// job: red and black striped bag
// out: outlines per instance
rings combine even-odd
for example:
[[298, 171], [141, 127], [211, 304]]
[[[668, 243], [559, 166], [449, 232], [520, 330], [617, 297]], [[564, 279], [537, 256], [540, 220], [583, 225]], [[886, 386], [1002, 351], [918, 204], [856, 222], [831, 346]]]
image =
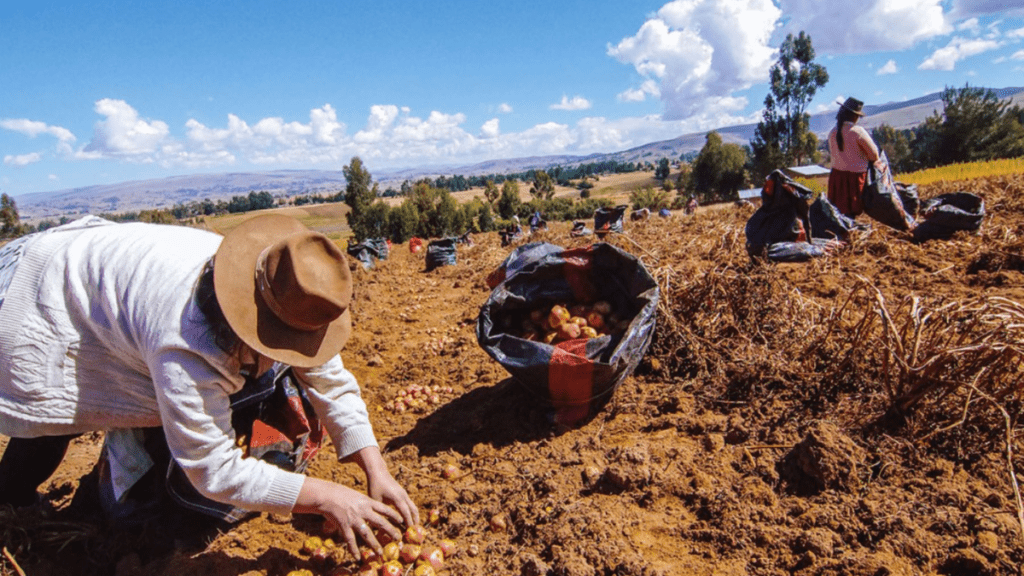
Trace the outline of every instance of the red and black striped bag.
[[[477, 319], [477, 339], [481, 347], [516, 379], [549, 403], [554, 410], [556, 422], [572, 425], [587, 417], [597, 400], [606, 398], [638, 365], [653, 337], [659, 293], [658, 285], [636, 257], [611, 244], [600, 243], [584, 248], [568, 250], [547, 243], [533, 243], [517, 248], [489, 278], [496, 282]], [[523, 337], [515, 328], [520, 320], [534, 310], [562, 302], [589, 303], [607, 301], [628, 324], [616, 332], [592, 338], [575, 338], [551, 344]]]

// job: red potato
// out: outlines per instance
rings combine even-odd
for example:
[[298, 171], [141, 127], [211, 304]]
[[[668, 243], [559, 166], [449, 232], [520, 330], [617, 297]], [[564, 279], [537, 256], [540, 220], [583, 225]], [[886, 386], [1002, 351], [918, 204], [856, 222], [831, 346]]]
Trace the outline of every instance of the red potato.
[[418, 545], [422, 544], [426, 538], [426, 531], [422, 525], [412, 525], [407, 528], [404, 535], [405, 539], [405, 542]]
[[[449, 463], [444, 466], [442, 470], [442, 474], [443, 478], [447, 479], [451, 479], [458, 475], [459, 471], [458, 467], [453, 463]], [[415, 543], [422, 543], [423, 539], [422, 538], [417, 542], [413, 541]], [[412, 541], [408, 537], [408, 531], [406, 541]], [[411, 529], [414, 527], [410, 527], [410, 531]]]
[[490, 518], [489, 523], [490, 527], [493, 532], [504, 532], [507, 528], [507, 523], [503, 515], [499, 513], [495, 515]]
[[564, 323], [568, 321], [571, 317], [568, 310], [564, 307], [559, 305], [554, 305], [548, 315], [548, 322], [551, 328], [559, 328]]
[[605, 320], [604, 316], [596, 311], [592, 311], [587, 317], [587, 324], [592, 327], [599, 330], [605, 326]]
[[440, 570], [444, 565], [444, 557], [443, 553], [439, 548], [432, 546], [423, 548], [418, 559], [425, 561], [436, 570]]
[[589, 326], [585, 326], [581, 328], [581, 336], [589, 339], [598, 337], [598, 333], [593, 327]]
[[586, 317], [590, 310], [589, 307], [584, 304], [575, 304], [571, 306], [570, 305], [569, 309], [571, 316]]
[[429, 563], [422, 563], [417, 565], [413, 572], [413, 576], [436, 576], [437, 573]]
[[445, 558], [451, 558], [456, 554], [457, 548], [456, 544], [453, 540], [449, 539], [442, 539], [438, 546], [442, 552]]
[[565, 323], [559, 328], [558, 335], [558, 339], [567, 340], [575, 339], [580, 337], [581, 329], [578, 324], [570, 323]]
[[588, 326], [588, 321], [585, 317], [579, 316], [572, 316], [568, 322], [581, 326]]
[[418, 558], [421, 551], [421, 546], [417, 544], [407, 543], [401, 547], [400, 554], [400, 560], [404, 563], [412, 563]]
[[391, 561], [384, 564], [381, 570], [381, 576], [402, 576], [404, 570], [402, 564], [396, 561]]
[[383, 546], [383, 551], [382, 558], [385, 562], [398, 561], [401, 547], [397, 542], [391, 541]]
[[541, 325], [544, 321], [546, 316], [547, 316], [548, 312], [543, 309], [535, 309], [530, 312], [530, 320], [533, 324], [537, 325]]
[[428, 525], [433, 526], [437, 526], [440, 521], [440, 512], [438, 508], [434, 508], [429, 511], [428, 516]]
[[302, 549], [306, 554], [311, 554], [315, 551], [323, 546], [323, 540], [319, 537], [315, 536], [311, 536], [304, 541]]

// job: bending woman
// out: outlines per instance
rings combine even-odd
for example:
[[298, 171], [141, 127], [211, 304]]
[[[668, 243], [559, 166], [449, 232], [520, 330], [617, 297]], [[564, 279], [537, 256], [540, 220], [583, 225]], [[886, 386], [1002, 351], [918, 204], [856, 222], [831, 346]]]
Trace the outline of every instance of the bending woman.
[[863, 116], [863, 102], [851, 97], [842, 102], [836, 117], [837, 123], [829, 135], [829, 146], [831, 157], [831, 171], [829, 176], [827, 197], [842, 213], [850, 217], [855, 217], [863, 212], [862, 193], [867, 177], [869, 164], [878, 160], [879, 154], [877, 146], [865, 129], [856, 125], [859, 119]]
[[[72, 437], [88, 431], [162, 427], [171, 456], [203, 497], [249, 510], [279, 513], [319, 513], [336, 525], [355, 556], [359, 539], [375, 550], [382, 549], [373, 532], [377, 528], [399, 539], [398, 523], [418, 524], [418, 510], [383, 462], [356, 379], [343, 367], [339, 352], [352, 331], [349, 307], [353, 287], [346, 257], [328, 238], [285, 216], [265, 215], [247, 221], [225, 236], [186, 227], [137, 223], [117, 225], [93, 216], [15, 241], [0, 251], [0, 433], [12, 437], [0, 462], [0, 502], [24, 506], [38, 499], [37, 488], [56, 470]], [[357, 462], [367, 474], [368, 495], [326, 480], [289, 472], [259, 459], [243, 457], [232, 427], [229, 396], [244, 385], [243, 373], [260, 374], [275, 361], [292, 366], [297, 380], [333, 440], [339, 459]], [[199, 286], [212, 282], [215, 302], [201, 302]]]

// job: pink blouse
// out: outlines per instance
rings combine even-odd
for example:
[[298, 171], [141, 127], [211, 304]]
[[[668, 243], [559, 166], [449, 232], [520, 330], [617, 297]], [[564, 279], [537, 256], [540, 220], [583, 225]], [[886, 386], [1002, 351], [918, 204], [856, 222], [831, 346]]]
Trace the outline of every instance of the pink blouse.
[[831, 155], [831, 163], [832, 169], [850, 172], [862, 173], [867, 171], [869, 163], [878, 159], [879, 153], [877, 146], [865, 129], [850, 122], [843, 122], [843, 151], [839, 150], [836, 140], [836, 127], [829, 132], [829, 147]]

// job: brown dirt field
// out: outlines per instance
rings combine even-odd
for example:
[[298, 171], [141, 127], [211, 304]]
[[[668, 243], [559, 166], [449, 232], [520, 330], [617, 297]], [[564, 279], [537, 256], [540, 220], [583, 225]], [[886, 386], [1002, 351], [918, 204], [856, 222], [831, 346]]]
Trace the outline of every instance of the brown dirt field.
[[[516, 382], [476, 344], [474, 329], [479, 309], [489, 295], [484, 279], [507, 255], [496, 234], [477, 234], [474, 246], [459, 248], [458, 264], [424, 272], [424, 257], [399, 244], [371, 271], [357, 270], [354, 335], [341, 356], [361, 382], [385, 459], [421, 509], [441, 512], [431, 536], [455, 539], [462, 552], [450, 560], [445, 573], [539, 576], [784, 575], [1019, 574], [1024, 557], [1021, 510], [1013, 472], [1024, 469], [1018, 445], [1024, 316], [1024, 175], [923, 187], [921, 197], [959, 189], [984, 196], [988, 215], [980, 233], [917, 245], [878, 224], [832, 257], [803, 264], [753, 264], [745, 253], [743, 227], [752, 209], [733, 207], [626, 224], [626, 235], [608, 239], [641, 259], [662, 288], [655, 340], [639, 367], [590, 418], [574, 429], [554, 429], [545, 403]], [[209, 575], [282, 575], [298, 567], [329, 574], [300, 550], [305, 537], [319, 532], [319, 520], [308, 516], [272, 517], [265, 514], [231, 527], [202, 527], [190, 517], [128, 533], [104, 526], [88, 498], [99, 434], [74, 442], [68, 459], [44, 488], [54, 512], [2, 512], [3, 543], [28, 574]], [[382, 405], [410, 383], [451, 386], [434, 410], [393, 414]], [[352, 465], [337, 464], [327, 446], [309, 473], [362, 488], [361, 472]], [[567, 223], [556, 223], [532, 238], [573, 248], [596, 240], [569, 238]], [[497, 513], [509, 519], [506, 532], [491, 532], [487, 520]], [[448, 480], [440, 472], [449, 462], [462, 472]], [[2, 559], [0, 575], [15, 574], [10, 560]], [[913, 408], [903, 413], [891, 408], [898, 400]]]

